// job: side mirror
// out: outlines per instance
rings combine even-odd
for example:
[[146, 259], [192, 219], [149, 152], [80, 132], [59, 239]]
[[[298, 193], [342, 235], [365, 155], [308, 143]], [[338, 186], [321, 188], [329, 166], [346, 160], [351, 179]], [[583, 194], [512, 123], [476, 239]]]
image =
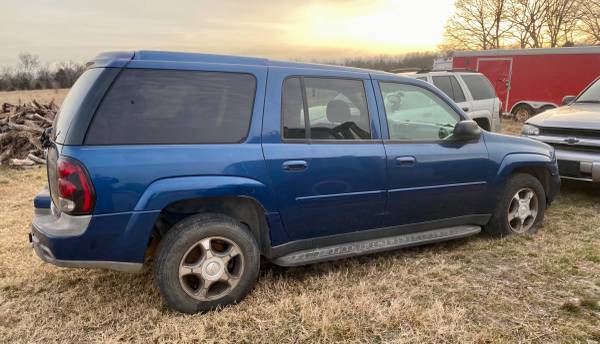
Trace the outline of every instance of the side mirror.
[[574, 101], [576, 97], [576, 96], [569, 95], [564, 97], [563, 97], [562, 101], [562, 105], [568, 105]]
[[457, 123], [454, 128], [452, 138], [456, 140], [472, 140], [479, 139], [481, 133], [481, 129], [475, 121], [471, 120], [464, 120]]

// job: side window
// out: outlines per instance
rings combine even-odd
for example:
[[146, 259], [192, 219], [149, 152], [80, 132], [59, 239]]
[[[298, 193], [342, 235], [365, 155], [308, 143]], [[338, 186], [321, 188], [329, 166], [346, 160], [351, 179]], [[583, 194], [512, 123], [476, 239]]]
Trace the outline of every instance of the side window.
[[290, 78], [285, 80], [283, 87], [282, 105], [283, 137], [287, 139], [303, 139], [307, 138], [305, 126], [304, 110], [303, 106], [302, 91], [300, 78]]
[[108, 92], [96, 113], [86, 136], [85, 144], [179, 144], [210, 143], [235, 143], [244, 140], [248, 133], [254, 100], [256, 81], [253, 75], [234, 73], [139, 69], [124, 69]]
[[[282, 105], [283, 129], [283, 139], [289, 139], [308, 138], [314, 140], [362, 140], [371, 138], [369, 115], [367, 105], [366, 96], [362, 80], [305, 77], [287, 78], [284, 83]], [[306, 105], [306, 109], [304, 109], [303, 95]], [[308, 113], [308, 120], [303, 116]]]
[[452, 99], [454, 99], [454, 97], [452, 87], [449, 76], [434, 76], [432, 77], [433, 83], [434, 85], [446, 94], [446, 95]]
[[490, 82], [484, 76], [475, 74], [473, 75], [461, 75], [474, 99], [475, 100], [481, 100], [495, 98], [496, 96], [495, 91], [492, 86]]
[[449, 76], [450, 79], [454, 96], [453, 99], [456, 103], [460, 103], [466, 101], [466, 99], [463, 91], [455, 76]]
[[447, 104], [435, 94], [423, 88], [410, 85], [395, 83], [379, 82], [384, 104], [389, 131], [390, 140], [422, 141], [443, 140], [451, 136], [455, 125], [460, 121], [460, 116]]

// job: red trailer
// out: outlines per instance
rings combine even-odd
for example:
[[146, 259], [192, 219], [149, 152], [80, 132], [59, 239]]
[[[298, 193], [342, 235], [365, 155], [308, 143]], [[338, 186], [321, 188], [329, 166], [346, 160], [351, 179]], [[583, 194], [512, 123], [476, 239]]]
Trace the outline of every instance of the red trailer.
[[600, 75], [600, 47], [570, 47], [562, 48], [519, 49], [503, 50], [471, 51], [455, 52], [453, 59], [453, 70], [470, 70], [479, 72], [485, 75], [493, 85], [499, 98], [503, 103], [503, 111], [508, 114], [512, 114], [520, 119], [524, 119], [542, 111], [560, 106], [564, 95], [576, 95]]

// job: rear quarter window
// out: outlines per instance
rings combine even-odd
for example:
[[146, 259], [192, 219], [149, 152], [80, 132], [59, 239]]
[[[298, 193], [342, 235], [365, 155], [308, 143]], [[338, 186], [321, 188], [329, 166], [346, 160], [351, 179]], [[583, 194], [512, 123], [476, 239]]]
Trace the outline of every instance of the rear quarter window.
[[62, 103], [58, 114], [53, 125], [53, 139], [59, 143], [64, 143], [70, 126], [82, 106], [86, 96], [102, 73], [103, 69], [98, 68], [96, 69], [90, 69], [84, 72], [77, 80]]
[[91, 145], [114, 144], [183, 144], [206, 143], [234, 143], [243, 141], [247, 136], [251, 118], [256, 86], [256, 79], [251, 74], [215, 72], [139, 69], [124, 69], [107, 94], [95, 115], [86, 137], [85, 143]]
[[496, 96], [495, 91], [489, 81], [484, 76], [480, 75], [461, 75], [462, 78], [466, 84], [471, 94], [475, 100], [481, 100], [495, 98]]

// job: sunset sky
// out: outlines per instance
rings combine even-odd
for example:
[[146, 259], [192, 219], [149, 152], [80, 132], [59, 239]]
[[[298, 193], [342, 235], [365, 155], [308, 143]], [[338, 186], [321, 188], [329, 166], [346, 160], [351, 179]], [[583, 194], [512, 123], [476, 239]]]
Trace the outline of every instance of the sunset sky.
[[398, 54], [409, 51], [435, 49], [441, 40], [444, 24], [453, 11], [453, 0], [386, 0], [358, 1], [354, 0], [300, 1], [233, 0], [227, 1], [171, 0], [148, 0], [144, 1], [112, 0], [93, 1], [81, 0], [2, 0], [3, 10], [0, 14], [0, 65], [14, 65], [19, 52], [37, 53], [45, 63], [62, 60], [87, 61], [101, 51], [117, 50], [156, 49], [207, 52], [268, 57], [280, 59], [335, 59], [348, 56], [364, 56], [384, 54]]

